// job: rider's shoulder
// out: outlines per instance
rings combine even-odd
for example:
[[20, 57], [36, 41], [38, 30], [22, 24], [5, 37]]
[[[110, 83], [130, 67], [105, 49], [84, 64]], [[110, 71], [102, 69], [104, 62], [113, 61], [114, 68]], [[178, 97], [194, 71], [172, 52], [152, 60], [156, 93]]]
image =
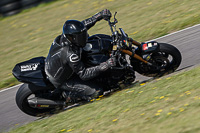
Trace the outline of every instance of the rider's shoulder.
[[53, 43], [58, 43], [59, 44], [60, 43], [61, 35], [59, 35], [54, 39]]
[[52, 44], [53, 47], [62, 47], [61, 40], [61, 35], [58, 35], [54, 40]]

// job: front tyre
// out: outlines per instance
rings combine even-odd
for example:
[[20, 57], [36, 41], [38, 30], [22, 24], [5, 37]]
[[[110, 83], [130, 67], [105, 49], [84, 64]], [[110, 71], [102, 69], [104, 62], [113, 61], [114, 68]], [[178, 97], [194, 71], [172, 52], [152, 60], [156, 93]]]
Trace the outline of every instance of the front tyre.
[[180, 66], [182, 58], [180, 51], [177, 48], [170, 44], [164, 43], [159, 43], [160, 45], [160, 50], [158, 52], [154, 53], [151, 55], [151, 59], [148, 61], [155, 65], [159, 67], [159, 69], [155, 67], [152, 67], [142, 62], [132, 63], [134, 64], [132, 64], [137, 72], [145, 76], [152, 77], [162, 76], [173, 72]]
[[[42, 116], [46, 113], [51, 111], [53, 109], [43, 109], [33, 108], [29, 105], [28, 101], [28, 97], [29, 98], [33, 95], [34, 95], [40, 91], [40, 90], [37, 86], [37, 89], [35, 89], [35, 86], [31, 84], [23, 84], [18, 90], [16, 94], [16, 103], [20, 110], [29, 115], [34, 116]], [[34, 86], [34, 90], [33, 88]]]

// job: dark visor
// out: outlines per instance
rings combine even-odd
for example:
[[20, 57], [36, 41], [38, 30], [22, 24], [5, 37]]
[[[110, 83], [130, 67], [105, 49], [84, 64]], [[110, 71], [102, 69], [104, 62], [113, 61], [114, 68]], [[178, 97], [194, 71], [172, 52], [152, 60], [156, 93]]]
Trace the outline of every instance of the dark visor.
[[77, 45], [81, 47], [84, 47], [86, 45], [87, 39], [87, 30], [84, 30], [84, 31], [78, 34], [74, 34], [73, 37], [73, 42]]

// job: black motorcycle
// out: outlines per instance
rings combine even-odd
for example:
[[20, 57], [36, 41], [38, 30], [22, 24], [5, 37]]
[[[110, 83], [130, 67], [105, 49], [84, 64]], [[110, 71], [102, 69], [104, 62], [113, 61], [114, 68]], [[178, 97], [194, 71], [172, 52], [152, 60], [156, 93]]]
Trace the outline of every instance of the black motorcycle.
[[[87, 67], [99, 65], [99, 64], [108, 60], [111, 56], [115, 56], [117, 59], [117, 66], [110, 69], [96, 78], [97, 82], [102, 82], [105, 86], [104, 91], [112, 90], [120, 87], [121, 84], [130, 85], [135, 79], [135, 70], [142, 75], [150, 77], [158, 77], [170, 73], [174, 71], [178, 68], [180, 64], [182, 59], [181, 54], [177, 48], [169, 44], [165, 43], [159, 43], [155, 41], [140, 43], [134, 40], [127, 35], [122, 28], [119, 28], [119, 32], [116, 28], [117, 19], [115, 18], [116, 14], [115, 12], [113, 23], [109, 19], [108, 21], [112, 34], [111, 36], [103, 34], [97, 34], [89, 37], [86, 45], [83, 49], [82, 59]], [[70, 104], [74, 105], [77, 103], [69, 103], [63, 95], [64, 90], [56, 89], [50, 82], [47, 78], [44, 70], [45, 62], [45, 57], [37, 57], [24, 62], [20, 63], [15, 66], [13, 70], [13, 74], [19, 81], [24, 83], [17, 92], [16, 97], [16, 102], [18, 107], [25, 113], [29, 115], [36, 116], [43, 116], [52, 112], [65, 108]], [[81, 102], [81, 99], [78, 100]]]

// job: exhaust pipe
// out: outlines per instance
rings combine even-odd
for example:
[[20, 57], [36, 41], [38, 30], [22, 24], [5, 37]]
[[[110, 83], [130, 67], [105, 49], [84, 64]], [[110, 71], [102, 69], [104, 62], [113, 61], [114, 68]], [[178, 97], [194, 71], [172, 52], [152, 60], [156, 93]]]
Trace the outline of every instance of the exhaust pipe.
[[28, 102], [31, 107], [36, 108], [53, 108], [61, 106], [61, 107], [66, 105], [65, 101], [56, 101], [48, 99], [41, 98], [35, 97], [34, 98], [28, 99]]

